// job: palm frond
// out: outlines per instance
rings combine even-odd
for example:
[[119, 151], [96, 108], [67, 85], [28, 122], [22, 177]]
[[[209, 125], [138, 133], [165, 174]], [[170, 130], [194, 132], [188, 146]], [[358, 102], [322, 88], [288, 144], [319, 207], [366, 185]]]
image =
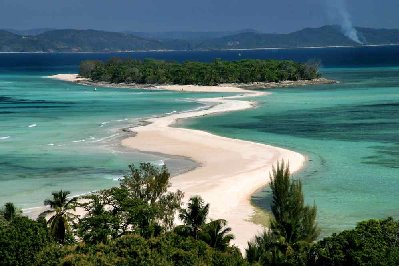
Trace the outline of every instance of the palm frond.
[[47, 211], [43, 211], [43, 212], [39, 214], [38, 218], [45, 218], [49, 215], [55, 212], [54, 210], [45, 210]]

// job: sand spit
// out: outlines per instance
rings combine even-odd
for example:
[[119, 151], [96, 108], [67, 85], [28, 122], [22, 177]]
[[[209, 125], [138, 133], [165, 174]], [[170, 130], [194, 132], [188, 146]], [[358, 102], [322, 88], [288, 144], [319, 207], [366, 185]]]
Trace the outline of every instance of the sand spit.
[[[263, 226], [252, 223], [251, 218], [255, 211], [251, 203], [251, 195], [269, 182], [269, 173], [278, 161], [283, 160], [289, 163], [292, 172], [300, 170], [307, 159], [300, 153], [264, 144], [218, 136], [204, 131], [175, 127], [176, 122], [182, 119], [186, 119], [219, 113], [243, 110], [255, 107], [255, 102], [241, 99], [243, 98], [263, 96], [269, 92], [244, 90], [231, 84], [227, 86], [204, 86], [184, 85], [150, 86], [151, 89], [162, 89], [178, 91], [207, 92], [235, 92], [239, 95], [225, 97], [198, 99], [199, 102], [210, 105], [208, 109], [195, 110], [186, 112], [177, 113], [162, 117], [148, 119], [146, 124], [130, 129], [135, 132], [135, 136], [122, 140], [122, 145], [127, 147], [145, 152], [153, 152], [187, 157], [197, 162], [200, 166], [188, 172], [172, 177], [172, 190], [181, 189], [185, 194], [185, 202], [193, 195], [200, 195], [206, 202], [210, 203], [210, 219], [225, 218], [236, 238], [233, 243], [243, 251], [246, 247], [248, 241], [263, 230]], [[88, 85], [93, 85], [86, 79], [80, 78], [75, 74], [59, 74], [51, 78]], [[127, 85], [117, 84], [123, 87]]]

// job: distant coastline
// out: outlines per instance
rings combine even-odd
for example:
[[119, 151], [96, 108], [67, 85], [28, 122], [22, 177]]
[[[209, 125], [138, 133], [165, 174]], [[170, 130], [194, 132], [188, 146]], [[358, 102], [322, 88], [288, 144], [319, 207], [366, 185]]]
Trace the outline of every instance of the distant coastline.
[[160, 49], [152, 50], [154, 49], [146, 50], [124, 50], [102, 51], [51, 51], [53, 52], [45, 51], [33, 51], [23, 52], [9, 51], [5, 52], [0, 50], [0, 54], [107, 54], [130, 53], [138, 53], [155, 52], [159, 53], [166, 52], [191, 52], [222, 51], [251, 51], [274, 50], [284, 50], [307, 49], [320, 49], [343, 48], [359, 48], [380, 47], [384, 47], [399, 46], [399, 43], [393, 43], [391, 44], [375, 44], [353, 45], [346, 45], [338, 46], [340, 45], [324, 46], [309, 46], [287, 47], [271, 47], [249, 48], [233, 48], [229, 49], [225, 48], [219, 49]]
[[201, 51], [220, 50], [273, 49], [291, 49], [313, 47], [362, 47], [366, 45], [386, 45], [399, 44], [399, 29], [381, 29], [358, 27], [354, 28], [362, 38], [358, 40], [350, 38], [344, 35], [339, 25], [326, 25], [316, 28], [306, 28], [288, 33], [263, 33], [249, 30], [245, 31], [227, 32], [218, 35], [206, 34], [201, 34], [194, 39], [184, 34], [174, 39], [168, 34], [154, 35], [149, 35], [137, 33], [116, 32], [99, 30], [61, 29], [51, 29], [32, 35], [28, 35], [10, 30], [0, 30], [0, 39], [7, 40], [5, 44], [0, 46], [0, 51], [6, 52], [10, 51], [23, 52], [120, 52], [147, 51]]

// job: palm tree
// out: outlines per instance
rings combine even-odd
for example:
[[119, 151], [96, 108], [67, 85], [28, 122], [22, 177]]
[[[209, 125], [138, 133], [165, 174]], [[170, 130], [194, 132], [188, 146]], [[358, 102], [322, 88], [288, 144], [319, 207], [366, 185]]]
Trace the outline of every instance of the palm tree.
[[5, 203], [4, 207], [1, 211], [1, 212], [3, 215], [4, 219], [10, 222], [21, 212], [18, 210], [17, 209], [13, 203], [9, 202], [8, 202], [6, 203]]
[[201, 227], [205, 224], [206, 220], [209, 210], [209, 204], [205, 204], [202, 198], [198, 196], [195, 196], [190, 198], [187, 209], [185, 209], [181, 210], [179, 217], [189, 229], [191, 233], [192, 236], [196, 239], [198, 239], [198, 231], [199, 233]]
[[75, 215], [71, 213], [71, 210], [75, 210], [75, 204], [78, 198], [73, 198], [69, 200], [67, 198], [70, 192], [61, 190], [60, 191], [52, 193], [53, 199], [47, 199], [43, 202], [45, 206], [50, 206], [50, 210], [45, 211], [38, 216], [41, 217], [47, 217], [48, 215], [52, 215], [47, 222], [50, 227], [50, 232], [55, 238], [59, 243], [65, 243], [66, 233], [70, 230], [69, 223], [71, 221], [75, 218]]
[[227, 221], [223, 219], [219, 219], [210, 222], [203, 227], [203, 231], [200, 237], [203, 241], [213, 248], [223, 251], [229, 246], [230, 241], [234, 239], [234, 235], [230, 234], [231, 230], [231, 228], [230, 227], [226, 227], [227, 223]]

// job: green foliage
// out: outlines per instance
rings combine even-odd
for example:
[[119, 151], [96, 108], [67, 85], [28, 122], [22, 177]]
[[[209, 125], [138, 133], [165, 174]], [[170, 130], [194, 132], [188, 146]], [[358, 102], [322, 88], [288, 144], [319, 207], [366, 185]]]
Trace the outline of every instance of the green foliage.
[[5, 220], [10, 222], [17, 216], [21, 215], [22, 211], [21, 210], [16, 208], [14, 204], [10, 202], [6, 202], [8, 203], [5, 203], [3, 208], [1, 209], [0, 210], [0, 215], [2, 215]]
[[205, 204], [202, 198], [198, 196], [193, 196], [190, 200], [186, 209], [182, 209], [179, 216], [184, 223], [187, 227], [189, 234], [196, 239], [198, 239], [198, 235], [200, 230], [205, 224], [209, 210], [209, 204]]
[[188, 238], [182, 237], [173, 233], [167, 233], [163, 235], [155, 238], [147, 239], [137, 235], [126, 235], [111, 241], [107, 244], [87, 245], [83, 243], [71, 246], [58, 247], [54, 246], [46, 249], [38, 256], [37, 265], [140, 265], [241, 265], [246, 264], [238, 250], [234, 248], [230, 248], [224, 252], [217, 251], [211, 248], [203, 242], [192, 238]]
[[330, 237], [325, 238], [312, 247], [310, 255], [309, 265], [323, 265], [327, 266], [344, 265], [398, 265], [399, 259], [399, 222], [390, 218], [383, 220], [372, 220], [360, 222], [354, 230], [347, 230], [338, 234], [334, 234]]
[[204, 225], [200, 234], [199, 238], [205, 242], [211, 247], [221, 251], [225, 251], [229, 247], [230, 241], [234, 239], [234, 235], [230, 234], [231, 228], [227, 227], [227, 221], [223, 219], [219, 219], [210, 222]]
[[[69, 191], [53, 192], [53, 199], [44, 201], [51, 209], [43, 213], [37, 222], [22, 216], [12, 203], [7, 203], [1, 211], [0, 222], [0, 265], [172, 265], [340, 265], [396, 265], [399, 260], [399, 222], [390, 218], [383, 220], [371, 220], [359, 223], [355, 229], [336, 234], [313, 244], [319, 232], [315, 222], [316, 208], [304, 205], [301, 182], [291, 179], [288, 167], [282, 162], [273, 170], [271, 178], [271, 187], [273, 194], [272, 210], [274, 217], [271, 228], [248, 243], [245, 261], [237, 248], [229, 244], [234, 237], [226, 220], [221, 219], [207, 222], [209, 207], [200, 197], [191, 197], [186, 209], [181, 209], [182, 192], [168, 192], [170, 175], [165, 167], [159, 168], [149, 164], [142, 164], [138, 167], [129, 166], [130, 173], [121, 180], [120, 186], [84, 197], [78, 205], [75, 199], [68, 200]], [[77, 206], [85, 209], [86, 215], [78, 219], [70, 212]], [[179, 209], [183, 225], [175, 227], [173, 221]], [[77, 233], [78, 242], [66, 241], [68, 233]], [[75, 231], [69, 230], [69, 223], [75, 218]], [[48, 222], [45, 217], [52, 214]]]
[[294, 243], [300, 241], [304, 241], [309, 243], [315, 240], [319, 234], [319, 230], [315, 221], [317, 210], [315, 206], [311, 207], [304, 205], [304, 199], [301, 182], [298, 180], [291, 180], [290, 178], [289, 165], [285, 166], [284, 162], [276, 166], [278, 167], [273, 169], [273, 173], [270, 177], [271, 181], [270, 185], [273, 195], [272, 208], [273, 218], [271, 221], [271, 230], [281, 236], [283, 236], [288, 243]]
[[206, 224], [207, 217], [209, 210], [209, 204], [206, 204], [200, 196], [195, 196], [190, 198], [186, 209], [182, 209], [180, 212], [179, 218], [183, 221], [184, 225], [177, 226], [174, 230], [174, 232], [183, 237], [192, 237], [203, 241], [211, 247], [220, 251], [224, 251], [228, 249], [230, 241], [234, 239], [234, 235], [230, 234], [231, 228], [227, 226], [227, 221], [223, 219], [214, 220]]
[[86, 76], [90, 75], [90, 74], [95, 68], [98, 63], [101, 63], [97, 61], [92, 61], [86, 60], [88, 61], [83, 61], [80, 63], [79, 72], [81, 76]]
[[181, 84], [216, 85], [222, 83], [240, 83], [263, 82], [276, 82], [286, 80], [313, 79], [319, 77], [317, 64], [304, 64], [291, 61], [265, 60], [251, 60], [229, 61], [216, 60], [212, 63], [192, 62], [179, 63], [156, 60], [125, 60], [113, 58], [104, 63], [97, 61], [82, 61], [79, 75], [92, 79], [94, 81], [103, 81], [113, 83], [159, 84]]
[[246, 250], [246, 257], [248, 262], [252, 264], [267, 265], [307, 265], [307, 257], [309, 246], [309, 244], [304, 242], [299, 242], [292, 244], [286, 242], [285, 238], [277, 234], [270, 231], [265, 231], [262, 235], [256, 236], [254, 240], [248, 243], [248, 246]]
[[159, 168], [147, 163], [143, 163], [138, 167], [131, 165], [129, 166], [130, 174], [125, 176], [120, 182], [120, 186], [85, 197], [84, 203], [80, 205], [86, 210], [86, 215], [80, 219], [77, 229], [78, 235], [83, 238], [86, 243], [95, 244], [100, 243], [107, 243], [108, 241], [133, 232], [147, 238], [158, 236], [163, 231], [168, 231], [172, 229], [175, 215], [180, 206], [183, 195], [182, 191], [171, 192], [167, 191], [170, 185], [170, 175], [166, 167]]
[[247, 258], [250, 263], [254, 263], [278, 265], [306, 265], [307, 261], [307, 252], [312, 242], [315, 241], [319, 234], [319, 230], [315, 221], [317, 211], [315, 206], [311, 207], [305, 206], [301, 183], [299, 180], [291, 180], [289, 166], [282, 162], [272, 171], [270, 187], [272, 191], [273, 197], [271, 208], [273, 215], [271, 222], [270, 230], [260, 236], [256, 236], [254, 240], [248, 243], [248, 247], [246, 250]]
[[64, 243], [67, 239], [70, 232], [70, 223], [77, 217], [70, 211], [75, 210], [75, 205], [78, 198], [73, 198], [68, 200], [69, 191], [64, 191], [60, 190], [60, 191], [52, 193], [53, 199], [46, 199], [43, 204], [50, 207], [50, 209], [41, 213], [39, 217], [47, 218], [47, 216], [51, 216], [48, 220], [48, 222], [52, 236], [60, 243]]
[[141, 163], [139, 169], [133, 165], [129, 165], [130, 175], [124, 176], [120, 186], [123, 191], [127, 192], [127, 197], [141, 200], [156, 210], [155, 217], [159, 223], [167, 229], [171, 229], [173, 226], [173, 222], [176, 211], [180, 208], [183, 195], [182, 191], [170, 192], [166, 191], [170, 186], [170, 174], [165, 165], [160, 168], [154, 166], [149, 163]]
[[84, 202], [80, 205], [86, 210], [86, 214], [83, 217], [79, 219], [79, 223], [75, 227], [77, 228], [77, 232], [78, 236], [82, 238], [85, 243], [92, 244], [102, 243], [106, 244], [111, 239], [116, 238], [119, 234], [120, 219], [117, 215], [113, 215], [112, 211], [106, 209], [107, 199], [104, 195], [104, 193], [100, 193], [87, 196], [84, 198]]
[[45, 224], [34, 221], [26, 217], [19, 216], [15, 216], [11, 221], [6, 224], [0, 224], [0, 265], [18, 266], [19, 265], [23, 266], [32, 265], [34, 262], [34, 257], [42, 248], [51, 243]]

